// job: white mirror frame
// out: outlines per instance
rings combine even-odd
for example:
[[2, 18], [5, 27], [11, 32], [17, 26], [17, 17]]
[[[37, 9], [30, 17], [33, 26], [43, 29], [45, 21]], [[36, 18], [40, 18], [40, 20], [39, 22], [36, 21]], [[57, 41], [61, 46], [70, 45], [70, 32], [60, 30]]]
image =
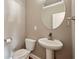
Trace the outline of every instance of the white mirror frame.
[[60, 0], [62, 1], [52, 4], [51, 4], [47, 6], [43, 6], [43, 9], [47, 8], [60, 4], [64, 2], [64, 0]]

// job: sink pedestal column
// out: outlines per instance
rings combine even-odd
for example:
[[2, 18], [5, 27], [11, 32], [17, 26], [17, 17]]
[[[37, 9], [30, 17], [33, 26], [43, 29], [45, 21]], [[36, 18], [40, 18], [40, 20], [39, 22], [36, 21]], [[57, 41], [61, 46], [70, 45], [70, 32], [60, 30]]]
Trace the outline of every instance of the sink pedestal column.
[[50, 49], [46, 49], [46, 59], [54, 59], [54, 51], [53, 51]]

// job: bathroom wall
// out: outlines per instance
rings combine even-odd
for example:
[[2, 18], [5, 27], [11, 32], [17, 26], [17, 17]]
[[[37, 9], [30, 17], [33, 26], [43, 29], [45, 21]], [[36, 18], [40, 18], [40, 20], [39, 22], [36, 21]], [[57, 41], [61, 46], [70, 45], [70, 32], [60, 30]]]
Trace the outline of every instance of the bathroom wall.
[[72, 8], [71, 6], [72, 10], [72, 16], [75, 16], [75, 0], [72, 0]]
[[[37, 4], [36, 4], [35, 0], [26, 0], [26, 37], [29, 37], [37, 40], [42, 37], [47, 37], [49, 32], [51, 31], [49, 30], [45, 27], [44, 27], [42, 22], [41, 22], [40, 9], [39, 7], [41, 7]], [[37, 42], [35, 49], [33, 53], [39, 57], [43, 59], [45, 59], [45, 48], [43, 48], [40, 46], [39, 45]], [[34, 27], [37, 27], [37, 30], [34, 30]]]
[[75, 21], [74, 20], [70, 21], [72, 22], [72, 43], [73, 47], [72, 45], [73, 52], [72, 50], [73, 54], [73, 59], [75, 59]]
[[[73, 20], [71, 21], [72, 25], [72, 44], [73, 46], [72, 45], [73, 53], [73, 59], [75, 59], [75, 20]], [[75, 0], [72, 0], [72, 13], [71, 14], [74, 19], [75, 19]]]
[[[4, 23], [5, 21], [4, 28], [5, 28], [4, 33], [5, 31], [4, 35], [5, 39], [8, 37], [12, 37], [12, 46], [13, 50], [16, 50], [20, 48], [24, 45], [25, 31], [25, 2], [20, 0], [5, 0], [5, 16]], [[16, 49], [16, 47], [17, 47], [17, 48]]]
[[[48, 33], [50, 32], [50, 29], [46, 28], [41, 20], [41, 18], [40, 14], [41, 16], [40, 11], [41, 13], [40, 6], [34, 2], [37, 0], [26, 0], [26, 22], [25, 20], [26, 24], [25, 22], [26, 26], [26, 37], [29, 37], [37, 40], [42, 37], [48, 37]], [[71, 16], [71, 0], [65, 0], [66, 8], [66, 14], [65, 19], [61, 26], [55, 30], [52, 31], [54, 36], [53, 37], [53, 38], [58, 39], [62, 41], [64, 45], [62, 49], [60, 51], [56, 51], [56, 59], [72, 59], [72, 40], [71, 36], [72, 38], [71, 33], [71, 21], [66, 21], [67, 19], [66, 18], [70, 16]], [[33, 53], [42, 59], [46, 59], [45, 56], [45, 52], [46, 54], [45, 49], [46, 48], [42, 48], [37, 42], [34, 52], [33, 50]], [[37, 27], [37, 30], [34, 30], [34, 27]]]

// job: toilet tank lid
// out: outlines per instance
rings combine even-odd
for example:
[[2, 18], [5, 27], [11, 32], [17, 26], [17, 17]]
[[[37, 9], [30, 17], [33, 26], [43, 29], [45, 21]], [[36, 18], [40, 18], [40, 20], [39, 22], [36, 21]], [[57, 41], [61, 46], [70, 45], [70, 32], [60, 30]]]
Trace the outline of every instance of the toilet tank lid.
[[36, 41], [36, 40], [30, 38], [26, 38], [25, 41], [37, 42]]

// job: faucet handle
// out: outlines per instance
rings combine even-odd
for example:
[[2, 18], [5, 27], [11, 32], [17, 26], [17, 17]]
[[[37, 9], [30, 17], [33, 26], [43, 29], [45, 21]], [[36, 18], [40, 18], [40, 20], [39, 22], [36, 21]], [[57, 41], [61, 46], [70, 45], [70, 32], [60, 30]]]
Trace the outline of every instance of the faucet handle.
[[52, 32], [51, 34], [50, 32], [48, 36], [52, 36]]

